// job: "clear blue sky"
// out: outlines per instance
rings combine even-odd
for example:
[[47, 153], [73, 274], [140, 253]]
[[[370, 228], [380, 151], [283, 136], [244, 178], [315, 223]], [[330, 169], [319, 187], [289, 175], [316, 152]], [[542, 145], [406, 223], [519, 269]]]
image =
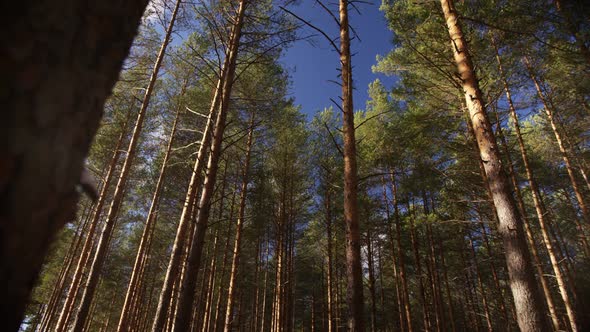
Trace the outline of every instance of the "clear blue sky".
[[[301, 105], [303, 113], [307, 115], [308, 119], [319, 110], [332, 105], [331, 98], [338, 102], [341, 91], [341, 87], [328, 80], [339, 80], [338, 76], [339, 61], [338, 56], [324, 36], [319, 35], [313, 38], [313, 45], [306, 41], [299, 41], [286, 51], [282, 59], [283, 64], [290, 70], [292, 79], [291, 96], [295, 97], [295, 103]], [[355, 110], [364, 109], [367, 98], [368, 84], [378, 78], [390, 89], [395, 79], [383, 75], [372, 73], [371, 68], [376, 62], [376, 55], [386, 55], [392, 48], [392, 33], [388, 30], [385, 18], [379, 9], [382, 0], [369, 0], [373, 5], [359, 3], [360, 16], [355, 10], [350, 10], [349, 15], [350, 24], [356, 31], [361, 39], [352, 40], [352, 53], [357, 55], [352, 58], [353, 70], [354, 91], [353, 100]], [[303, 0], [299, 6], [290, 7], [290, 10], [324, 31], [331, 37], [336, 37], [339, 33], [333, 18], [312, 0]], [[337, 1], [330, 1], [332, 11], [338, 16]], [[301, 34], [317, 34], [315, 30], [305, 27]]]

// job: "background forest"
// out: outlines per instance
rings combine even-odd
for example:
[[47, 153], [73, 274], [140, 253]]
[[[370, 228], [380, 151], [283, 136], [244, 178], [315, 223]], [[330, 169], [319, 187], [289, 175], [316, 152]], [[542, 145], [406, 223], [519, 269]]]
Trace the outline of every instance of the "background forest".
[[[580, 331], [590, 329], [590, 174], [589, 120], [590, 116], [590, 5], [580, 0], [528, 1], [342, 1], [350, 16], [350, 40], [353, 48], [363, 47], [355, 31], [355, 18], [370, 6], [378, 6], [387, 23], [392, 38], [389, 53], [378, 56], [372, 71], [394, 77], [390, 86], [377, 79], [367, 86], [354, 85], [355, 57], [340, 47], [349, 26], [337, 4], [326, 1], [159, 1], [150, 3], [116, 86], [105, 106], [101, 124], [85, 166], [98, 183], [98, 199], [82, 196], [75, 221], [71, 219], [53, 243], [31, 297], [22, 331], [360, 331], [504, 331], [526, 329], [510, 258], [513, 248], [506, 240], [505, 214], [495, 197], [502, 189], [492, 176], [503, 176], [519, 221], [518, 232], [530, 277], [538, 295], [531, 305], [549, 330]], [[343, 69], [332, 78], [345, 95], [326, 97], [324, 110], [302, 109], [291, 94], [290, 68], [281, 60], [291, 45], [308, 42], [334, 49], [333, 67]], [[495, 139], [490, 148], [499, 158], [500, 175], [489, 173], [496, 161], [482, 157], [482, 142], [466, 87], [467, 81], [456, 57], [468, 54], [479, 92], [488, 126], [481, 133]], [[351, 289], [355, 271], [351, 266], [354, 228], [348, 228], [349, 188], [355, 192], [360, 278], [360, 288]], [[332, 22], [331, 30], [321, 30], [301, 14], [303, 6], [313, 6]], [[356, 179], [352, 188], [342, 182], [349, 171], [351, 139]], [[352, 100], [351, 88], [368, 91], [369, 100]], [[455, 18], [462, 29], [461, 40], [449, 36]], [[360, 303], [361, 317], [350, 309]]]

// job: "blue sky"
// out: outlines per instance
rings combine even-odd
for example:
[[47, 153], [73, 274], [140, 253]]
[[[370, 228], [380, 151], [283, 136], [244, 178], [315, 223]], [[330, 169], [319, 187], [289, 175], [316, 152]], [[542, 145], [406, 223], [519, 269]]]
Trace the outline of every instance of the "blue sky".
[[[328, 41], [323, 36], [317, 35], [313, 40], [313, 45], [306, 41], [299, 41], [286, 51], [282, 58], [282, 63], [290, 70], [292, 81], [291, 96], [295, 98], [295, 103], [302, 106], [302, 112], [306, 114], [308, 119], [319, 110], [332, 105], [330, 98], [338, 101], [342, 88], [328, 80], [339, 80], [338, 75], [339, 62], [337, 53], [333, 51]], [[379, 9], [382, 0], [368, 0], [372, 5], [357, 3], [361, 15], [354, 10], [349, 11], [351, 25], [359, 35], [360, 40], [352, 40], [352, 54], [356, 53], [352, 60], [353, 68], [353, 78], [355, 90], [353, 97], [355, 110], [364, 109], [367, 98], [368, 84], [378, 78], [389, 88], [393, 85], [394, 79], [381, 74], [372, 73], [371, 68], [376, 62], [376, 55], [386, 55], [392, 48], [392, 34], [387, 27], [386, 21]], [[332, 37], [338, 36], [338, 28], [332, 18], [313, 0], [303, 0], [299, 6], [289, 8], [297, 15], [309, 21]], [[302, 33], [307, 35], [316, 33], [313, 29], [305, 27]], [[336, 1], [332, 1], [330, 7], [338, 16]]]

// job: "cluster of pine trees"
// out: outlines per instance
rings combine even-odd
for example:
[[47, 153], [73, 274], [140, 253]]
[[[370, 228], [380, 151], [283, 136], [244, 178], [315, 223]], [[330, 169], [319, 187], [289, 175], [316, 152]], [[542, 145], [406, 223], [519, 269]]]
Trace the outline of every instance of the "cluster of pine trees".
[[101, 125], [92, 145], [86, 167], [98, 180], [98, 199], [81, 196], [76, 217], [65, 226], [52, 244], [29, 302], [21, 329], [27, 331], [430, 331], [581, 331], [590, 327], [587, 300], [590, 296], [590, 173], [587, 135], [590, 116], [590, 6], [583, 1], [429, 1], [384, 0], [380, 7], [394, 36], [391, 53], [379, 58], [372, 70], [398, 78], [394, 87], [385, 87], [378, 79], [369, 85], [367, 105], [353, 104], [355, 15], [362, 12], [365, 1], [313, 2], [337, 23], [332, 32], [321, 31], [318, 41], [334, 47], [334, 66], [340, 68], [341, 99], [309, 119], [289, 95], [289, 74], [279, 60], [288, 47], [318, 28], [299, 15], [292, 1], [250, 0], [189, 2], [172, 0], [150, 4], [115, 88], [105, 104]]

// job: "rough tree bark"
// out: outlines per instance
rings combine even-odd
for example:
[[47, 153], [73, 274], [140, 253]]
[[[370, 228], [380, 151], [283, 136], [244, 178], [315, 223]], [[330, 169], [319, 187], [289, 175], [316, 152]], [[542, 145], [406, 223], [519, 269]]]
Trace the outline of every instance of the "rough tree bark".
[[543, 314], [542, 303], [535, 281], [533, 269], [522, 226], [522, 222], [513, 199], [507, 177], [502, 168], [500, 155], [489, 119], [485, 109], [482, 95], [465, 38], [458, 21], [458, 15], [451, 0], [441, 0], [441, 5], [449, 32], [454, 57], [462, 83], [466, 101], [478, 143], [480, 155], [484, 163], [485, 168], [499, 220], [498, 230], [503, 240], [510, 283], [517, 313], [518, 325], [522, 331], [548, 331], [549, 327]]
[[58, 230], [74, 216], [78, 195], [76, 188], [89, 147], [100, 121], [103, 105], [118, 77], [118, 73], [129, 50], [147, 0], [119, 1], [44, 1], [34, 2], [3, 2], [0, 6], [1, 19], [3, 23], [0, 69], [3, 75], [0, 99], [4, 111], [0, 139], [3, 143], [0, 147], [0, 283], [4, 300], [0, 306], [0, 315], [3, 319], [3, 328], [9, 331], [17, 330], [23, 317], [25, 307], [51, 241]]
[[347, 299], [349, 312], [348, 319], [348, 327], [351, 332], [360, 332], [364, 331], [363, 309], [364, 305], [360, 247], [360, 235], [358, 215], [358, 201], [357, 197], [358, 185], [354, 115], [352, 89], [352, 74], [348, 12], [348, 0], [339, 0], [340, 28], [340, 54], [342, 85], [343, 136], [344, 146], [344, 217], [346, 228], [346, 251], [347, 273]]

